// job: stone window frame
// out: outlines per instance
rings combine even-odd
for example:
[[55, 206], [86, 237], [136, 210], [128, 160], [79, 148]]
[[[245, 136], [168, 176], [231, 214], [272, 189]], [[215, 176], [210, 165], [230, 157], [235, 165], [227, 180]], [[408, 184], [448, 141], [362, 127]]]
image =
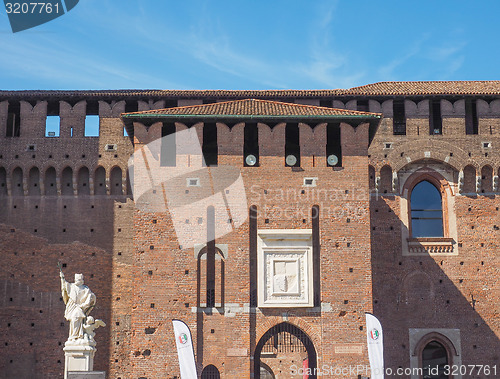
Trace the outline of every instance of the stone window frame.
[[[448, 366], [456, 365], [460, 366], [462, 363], [461, 354], [460, 331], [459, 329], [409, 329], [410, 341], [410, 365], [412, 369], [422, 368], [423, 361], [422, 357], [423, 351], [428, 344], [433, 341], [437, 342], [443, 346], [447, 353]], [[416, 369], [411, 376], [411, 379], [423, 379], [422, 375], [415, 374]], [[463, 377], [459, 374], [454, 376], [450, 374], [449, 379], [460, 379]]]
[[[401, 223], [402, 252], [404, 256], [441, 255], [458, 255], [457, 233], [455, 207], [455, 203], [454, 188], [450, 184], [451, 178], [446, 178], [432, 167], [426, 166], [418, 169], [409, 175], [402, 185], [400, 201], [401, 201]], [[428, 181], [437, 188], [440, 193], [442, 201], [443, 225], [443, 237], [425, 237], [413, 238], [411, 232], [411, 193], [414, 187], [422, 181]]]
[[[258, 277], [257, 296], [257, 303], [259, 308], [310, 308], [314, 307], [313, 256], [312, 229], [258, 229], [257, 234], [257, 269]], [[307, 303], [282, 302], [264, 301], [266, 288], [262, 283], [266, 283], [264, 261], [265, 257], [265, 251], [277, 252], [281, 251], [304, 252], [306, 265], [304, 269], [307, 274], [305, 280], [306, 285], [304, 289], [307, 293]], [[289, 239], [291, 243], [289, 245], [271, 246], [263, 246], [265, 239], [270, 240], [281, 241]]]

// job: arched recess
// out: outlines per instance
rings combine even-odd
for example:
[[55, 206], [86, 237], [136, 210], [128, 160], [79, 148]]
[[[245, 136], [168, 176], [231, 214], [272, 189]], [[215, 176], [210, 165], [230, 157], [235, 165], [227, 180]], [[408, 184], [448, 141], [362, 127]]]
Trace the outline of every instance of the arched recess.
[[434, 303], [435, 291], [432, 281], [428, 274], [420, 270], [411, 272], [403, 279], [402, 290], [403, 294], [402, 298], [407, 314], [414, 314], [418, 313], [422, 315], [422, 317], [432, 317], [435, 309]]
[[121, 195], [123, 194], [122, 185], [122, 170], [120, 167], [116, 166], [112, 168], [110, 175], [110, 191], [111, 195]]
[[28, 195], [31, 196], [40, 196], [40, 172], [38, 168], [36, 167], [32, 167], [29, 172], [28, 179]]
[[44, 184], [45, 195], [50, 196], [56, 196], [57, 194], [57, 176], [56, 171], [54, 167], [50, 167], [45, 171]]
[[88, 168], [84, 166], [79, 169], [78, 174], [78, 186], [77, 184], [78, 195], [90, 195], [89, 176], [90, 178], [89, 170]]
[[61, 177], [61, 194], [64, 196], [72, 196], [74, 195], [73, 188], [73, 171], [71, 167], [67, 166], [62, 172]]
[[7, 175], [6, 171], [4, 167], [0, 167], [0, 196], [7, 196], [8, 192], [7, 187]]
[[485, 165], [481, 170], [481, 193], [489, 193], [493, 192], [493, 169], [490, 165]]
[[386, 165], [381, 168], [380, 175], [380, 184], [379, 193], [391, 193], [392, 191], [392, 168], [388, 165]]
[[[317, 357], [315, 348], [311, 339], [303, 330], [292, 324], [287, 322], [282, 322], [270, 328], [261, 338], [255, 347], [254, 356], [254, 378], [261, 379], [261, 363], [263, 359], [266, 359], [266, 355], [271, 354], [277, 359], [282, 362], [290, 359], [290, 368], [292, 357], [295, 362], [304, 360], [305, 364], [303, 365], [310, 369], [311, 373], [308, 378], [311, 379], [316, 379]], [[265, 362], [266, 366], [271, 367], [271, 362]]]
[[215, 247], [213, 254], [210, 254], [211, 247], [209, 242], [208, 246], [201, 249], [198, 255], [197, 266], [198, 307], [207, 307], [211, 308], [216, 307], [223, 307], [224, 305], [225, 290], [224, 286], [225, 276], [225, 259], [223, 253], [219, 248]]
[[465, 193], [475, 193], [476, 191], [476, 169], [471, 165], [467, 165], [463, 170], [463, 188], [462, 192]]
[[212, 365], [207, 365], [203, 370], [201, 375], [201, 379], [220, 379], [220, 373], [216, 366]]
[[94, 177], [94, 194], [97, 195], [106, 195], [106, 174], [105, 169], [101, 166], [100, 166], [95, 170]]
[[429, 367], [429, 362], [432, 361], [432, 353], [438, 353], [439, 362], [436, 362], [441, 368], [436, 376], [428, 375], [428, 373], [424, 371], [425, 378], [434, 379], [441, 379], [443, 378], [452, 379], [453, 375], [445, 376], [443, 372], [443, 366], [447, 365], [451, 366], [457, 364], [459, 353], [455, 346], [449, 338], [442, 334], [437, 332], [431, 332], [422, 337], [412, 352], [412, 356], [418, 357], [419, 368], [424, 368], [424, 364]]
[[375, 169], [373, 166], [369, 165], [369, 188], [370, 190], [374, 190], [375, 188], [375, 175], [376, 177]]
[[24, 195], [23, 184], [23, 172], [21, 168], [17, 167], [13, 170], [12, 175], [12, 185], [11, 189], [13, 197], [14, 196], [22, 196]]

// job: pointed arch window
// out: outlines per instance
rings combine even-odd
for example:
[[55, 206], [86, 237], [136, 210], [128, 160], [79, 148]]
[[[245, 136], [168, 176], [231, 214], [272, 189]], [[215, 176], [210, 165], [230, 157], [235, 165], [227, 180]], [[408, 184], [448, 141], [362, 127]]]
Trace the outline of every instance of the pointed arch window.
[[422, 361], [423, 377], [426, 379], [446, 379], [449, 377], [446, 373], [446, 369], [449, 364], [448, 359], [448, 352], [444, 346], [440, 343], [436, 341], [430, 341], [424, 348], [422, 352]]
[[443, 218], [443, 210], [441, 193], [431, 182], [424, 180], [415, 185], [411, 193], [411, 234], [413, 238], [438, 237], [444, 237]]

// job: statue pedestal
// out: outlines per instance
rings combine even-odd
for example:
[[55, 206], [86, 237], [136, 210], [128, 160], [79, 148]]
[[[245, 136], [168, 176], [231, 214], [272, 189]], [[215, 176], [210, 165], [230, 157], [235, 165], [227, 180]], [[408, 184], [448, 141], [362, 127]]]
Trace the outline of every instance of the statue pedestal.
[[64, 348], [65, 356], [65, 368], [64, 379], [68, 379], [68, 372], [73, 372], [78, 371], [85, 372], [89, 372], [93, 371], [94, 355], [97, 349], [94, 347], [87, 344], [78, 345], [76, 344], [70, 344], [69, 345], [67, 341]]

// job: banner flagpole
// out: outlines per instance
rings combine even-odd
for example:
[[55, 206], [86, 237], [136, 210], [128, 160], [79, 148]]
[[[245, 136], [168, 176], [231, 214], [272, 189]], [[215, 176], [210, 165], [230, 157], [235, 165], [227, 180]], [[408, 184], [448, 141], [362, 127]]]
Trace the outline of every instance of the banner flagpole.
[[180, 320], [175, 319], [172, 320], [178, 356], [181, 379], [198, 379], [197, 373], [191, 333], [187, 324]]
[[384, 379], [384, 369], [383, 346], [383, 334], [382, 327], [380, 322], [373, 314], [369, 313], [365, 313], [366, 317], [367, 343], [368, 352], [371, 371], [371, 379]]

